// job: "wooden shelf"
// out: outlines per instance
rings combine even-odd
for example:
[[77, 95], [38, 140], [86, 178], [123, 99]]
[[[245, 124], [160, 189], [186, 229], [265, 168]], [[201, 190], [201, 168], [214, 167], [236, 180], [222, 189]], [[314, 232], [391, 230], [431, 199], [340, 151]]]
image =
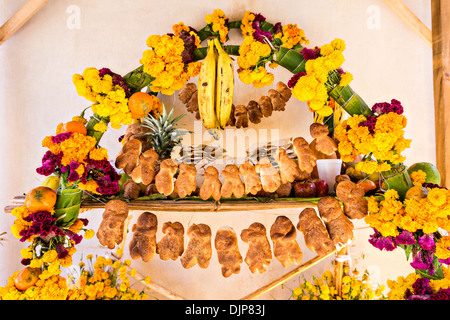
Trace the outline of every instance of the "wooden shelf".
[[[306, 199], [298, 198], [271, 199], [266, 202], [255, 200], [226, 200], [221, 202], [197, 200], [193, 199], [183, 200], [131, 200], [128, 204], [130, 210], [167, 211], [192, 212], [214, 212], [237, 211], [261, 210], [316, 207], [317, 198]], [[92, 200], [84, 200], [81, 204], [82, 211], [93, 209], [103, 208], [105, 204], [103, 202]], [[25, 196], [17, 196], [12, 199], [11, 204], [4, 208], [5, 213], [10, 213], [12, 209], [23, 204]]]

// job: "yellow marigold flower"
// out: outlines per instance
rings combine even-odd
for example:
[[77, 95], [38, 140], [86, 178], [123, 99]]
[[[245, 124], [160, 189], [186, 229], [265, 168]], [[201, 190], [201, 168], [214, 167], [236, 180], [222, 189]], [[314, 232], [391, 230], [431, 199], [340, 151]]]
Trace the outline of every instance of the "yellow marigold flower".
[[426, 179], [426, 174], [425, 172], [421, 170], [417, 170], [417, 171], [411, 173], [410, 176], [411, 179], [414, 184], [417, 185], [421, 186], [425, 181]]
[[87, 230], [86, 230], [84, 234], [84, 238], [87, 239], [92, 239], [94, 237], [95, 233], [95, 231], [91, 229]]
[[98, 148], [96, 148], [91, 150], [89, 153], [89, 158], [93, 160], [108, 160], [108, 150], [102, 147]]
[[439, 207], [447, 203], [447, 200], [448, 190], [444, 189], [436, 188], [432, 188], [428, 193], [427, 198], [432, 205]]
[[148, 284], [149, 283], [151, 282], [151, 277], [150, 276], [146, 276], [144, 279], [144, 282]]
[[189, 32], [190, 30], [191, 29], [182, 22], [179, 22], [179, 23], [172, 26], [172, 30], [174, 31], [175, 36], [179, 36], [181, 31], [184, 31], [182, 30]]
[[351, 73], [347, 72], [345, 72], [345, 73], [341, 75], [341, 79], [339, 85], [344, 87], [348, 85], [353, 79], [353, 75]]
[[123, 255], [123, 248], [118, 248], [116, 252], [116, 253], [119, 257]]
[[98, 122], [98, 123], [94, 125], [93, 129], [96, 131], [101, 132], [105, 132], [108, 128], [108, 126], [102, 121]]
[[79, 122], [83, 124], [86, 124], [87, 122], [88, 121], [84, 118], [79, 116], [74, 116], [72, 119], [72, 121]]
[[92, 180], [89, 180], [85, 182], [87, 183], [79, 183], [78, 186], [81, 190], [84, 190], [90, 193], [95, 194], [101, 194], [96, 190], [98, 189], [98, 185], [96, 181]]

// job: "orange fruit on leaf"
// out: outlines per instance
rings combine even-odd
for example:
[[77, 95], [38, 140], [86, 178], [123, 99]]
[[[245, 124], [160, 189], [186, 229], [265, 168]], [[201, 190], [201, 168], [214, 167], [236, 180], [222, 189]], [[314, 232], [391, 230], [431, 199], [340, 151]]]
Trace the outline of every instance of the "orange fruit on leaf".
[[50, 212], [56, 204], [57, 196], [55, 191], [48, 187], [42, 186], [34, 188], [28, 192], [25, 198], [25, 205], [29, 211], [33, 212], [45, 211]]
[[87, 130], [84, 124], [81, 123], [76, 121], [70, 121], [62, 125], [61, 129], [61, 133], [71, 132], [74, 133], [78, 133], [86, 135], [87, 134]]
[[139, 119], [145, 116], [150, 112], [154, 111], [159, 114], [162, 108], [162, 104], [157, 97], [144, 92], [136, 92], [129, 98], [128, 102], [128, 106], [131, 113], [133, 119]]
[[363, 187], [366, 194], [371, 191], [376, 189], [377, 188], [375, 183], [372, 181], [368, 179], [365, 179], [358, 181], [357, 184], [362, 186]]
[[21, 291], [25, 291], [26, 290], [35, 284], [39, 279], [39, 275], [41, 274], [41, 269], [37, 268], [26, 267], [19, 272], [15, 278], [14, 283], [14, 284], [17, 289]]

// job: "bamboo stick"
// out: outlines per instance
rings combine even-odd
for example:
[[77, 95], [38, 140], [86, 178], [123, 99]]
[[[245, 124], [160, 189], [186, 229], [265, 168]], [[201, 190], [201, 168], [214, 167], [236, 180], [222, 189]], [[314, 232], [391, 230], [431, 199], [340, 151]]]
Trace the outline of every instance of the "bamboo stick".
[[400, 0], [383, 0], [411, 29], [415, 32], [432, 48], [432, 36], [431, 31], [412, 11]]
[[[145, 282], [145, 277], [139, 273], [137, 271], [136, 274], [132, 277], [143, 284], [148, 288], [172, 300], [185, 300], [187, 299], [170, 290], [152, 281], [148, 283]], [[127, 267], [128, 270], [131, 271], [131, 267]]]
[[435, 126], [436, 166], [441, 175], [441, 186], [446, 187], [450, 187], [450, 119], [450, 39], [449, 24], [450, 14], [450, 5], [448, 1], [432, 0], [431, 3], [432, 21], [433, 51], [433, 88], [434, 94]]
[[29, 0], [8, 20], [0, 27], [0, 45], [1, 45], [18, 30], [38, 11], [49, 1], [47, 0]]
[[[128, 203], [129, 210], [145, 210], [183, 212], [213, 212], [261, 210], [292, 208], [299, 208], [316, 207], [317, 203], [306, 200], [285, 199], [287, 200], [275, 200], [268, 202], [261, 202], [256, 200], [228, 201], [219, 203], [219, 202], [195, 200], [133, 200]], [[86, 200], [81, 203], [81, 210], [84, 211], [91, 209], [95, 209], [104, 208], [104, 203], [96, 201]], [[9, 205], [4, 208], [4, 213], [10, 213], [14, 208], [23, 204], [23, 201], [20, 201], [20, 197], [15, 197], [12, 205]]]
[[272, 290], [287, 281], [305, 271], [322, 261], [326, 259], [337, 252], [337, 249], [336, 249], [324, 256], [317, 256], [287, 273], [281, 277], [273, 281], [251, 293], [247, 295], [239, 300], [252, 300]]

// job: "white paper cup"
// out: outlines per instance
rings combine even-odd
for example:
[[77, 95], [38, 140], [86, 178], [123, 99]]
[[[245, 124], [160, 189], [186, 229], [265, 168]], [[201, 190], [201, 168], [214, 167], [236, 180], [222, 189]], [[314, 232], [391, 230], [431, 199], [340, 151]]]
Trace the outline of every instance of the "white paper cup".
[[341, 174], [342, 160], [340, 159], [317, 159], [316, 162], [319, 178], [325, 180], [328, 185], [328, 193], [333, 194], [335, 193], [334, 189], [335, 179], [336, 176]]

